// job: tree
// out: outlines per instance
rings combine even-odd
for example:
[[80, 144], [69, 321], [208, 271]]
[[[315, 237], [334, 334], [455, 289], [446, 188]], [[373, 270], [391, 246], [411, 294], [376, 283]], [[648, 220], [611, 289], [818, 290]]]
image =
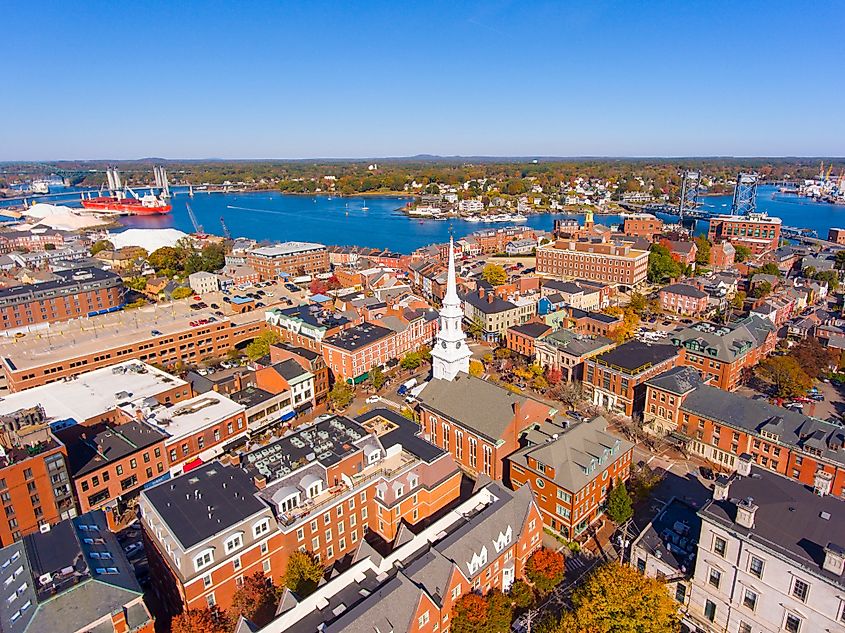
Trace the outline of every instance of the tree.
[[369, 372], [369, 379], [374, 389], [379, 390], [385, 383], [387, 379], [381, 367], [376, 365], [377, 366], [373, 366]]
[[486, 600], [480, 595], [476, 593], [467, 593], [460, 597], [455, 603], [452, 608], [452, 620], [450, 630], [454, 633], [485, 633], [488, 631], [487, 624], [488, 610]]
[[831, 367], [836, 365], [838, 359], [832, 349], [825, 348], [815, 337], [807, 337], [801, 341], [791, 349], [788, 355], [794, 358], [798, 363], [803, 371], [812, 379], [817, 379], [824, 373], [828, 371]]
[[565, 615], [558, 630], [567, 633], [674, 633], [679, 630], [679, 616], [677, 605], [668, 592], [663, 582], [643, 576], [633, 568], [613, 562], [599, 566], [575, 592], [572, 597], [573, 611]]
[[773, 262], [769, 262], [760, 267], [755, 269], [753, 274], [767, 274], [772, 275], [779, 278], [783, 275], [777, 265]]
[[484, 368], [483, 364], [479, 361], [475, 360], [471, 360], [469, 364], [469, 375], [476, 377], [480, 377], [484, 372]]
[[648, 299], [642, 294], [638, 292], [632, 292], [629, 306], [640, 318], [648, 308]]
[[565, 572], [565, 563], [563, 555], [556, 551], [543, 547], [529, 557], [526, 569], [526, 575], [540, 593], [544, 595], [549, 593], [562, 582]]
[[191, 609], [184, 611], [173, 618], [171, 622], [171, 633], [196, 633], [200, 631], [204, 633], [229, 633], [230, 626], [225, 615], [215, 607], [211, 609]]
[[834, 267], [839, 270], [845, 270], [845, 250], [841, 250], [836, 252]]
[[767, 296], [771, 293], [772, 289], [772, 284], [768, 281], [763, 281], [757, 283], [751, 291], [750, 296], [754, 298], [763, 298]]
[[174, 300], [178, 300], [186, 298], [192, 295], [194, 291], [187, 287], [181, 286], [173, 290], [171, 297]]
[[309, 286], [309, 290], [311, 294], [325, 294], [328, 289], [328, 285], [324, 282], [318, 279], [314, 279]]
[[493, 633], [505, 632], [509, 631], [513, 620], [513, 605], [510, 598], [497, 589], [494, 589], [486, 594], [485, 599], [487, 606], [487, 630]]
[[552, 396], [571, 407], [575, 407], [581, 400], [583, 396], [583, 392], [582, 383], [576, 381], [562, 382], [557, 385], [553, 391]]
[[649, 253], [647, 273], [648, 280], [653, 283], [661, 283], [680, 276], [682, 271], [680, 265], [672, 258], [668, 248], [658, 244], [653, 244]]
[[421, 360], [419, 354], [415, 352], [409, 352], [404, 356], [400, 362], [400, 366], [402, 369], [413, 370], [418, 368], [421, 364]]
[[707, 237], [703, 235], [699, 235], [694, 239], [697, 249], [696, 257], [695, 259], [696, 263], [705, 265], [709, 264], [711, 248], [711, 244]]
[[548, 381], [541, 375], [537, 375], [532, 379], [531, 383], [533, 388], [537, 390], [542, 391], [548, 389], [549, 385]]
[[[836, 271], [830, 270], [820, 271], [813, 274], [812, 278], [817, 281], [826, 282], [830, 291], [835, 292], [840, 284], [839, 275]], [[844, 250], [839, 252], [845, 252]]]
[[278, 588], [260, 571], [243, 578], [243, 583], [233, 595], [232, 604], [228, 612], [232, 625], [236, 625], [238, 618], [241, 616], [260, 627], [266, 626], [273, 618], [277, 604]]
[[467, 333], [471, 338], [478, 339], [482, 337], [484, 330], [484, 324], [478, 317], [474, 317], [467, 327]]
[[283, 584], [296, 594], [300, 599], [316, 591], [319, 581], [323, 578], [324, 570], [317, 558], [311, 552], [296, 550], [289, 555], [286, 569], [282, 579]]
[[731, 305], [736, 309], [741, 310], [744, 308], [744, 304], [746, 299], [746, 293], [743, 291], [738, 291], [730, 301]]
[[349, 406], [354, 398], [354, 391], [352, 387], [343, 380], [337, 380], [334, 384], [328, 395], [328, 398], [332, 406], [336, 410], [342, 410]]
[[517, 608], [522, 609], [526, 609], [532, 607], [535, 602], [535, 594], [533, 589], [528, 583], [523, 580], [515, 580], [512, 584], [509, 590], [508, 594]]
[[734, 244], [735, 254], [735, 262], [740, 263], [746, 261], [750, 258], [752, 254], [751, 250], [747, 246], [740, 244]]
[[772, 384], [775, 388], [777, 395], [781, 397], [793, 397], [805, 394], [812, 385], [812, 380], [804, 371], [796, 359], [791, 356], [773, 356], [762, 361], [758, 368], [758, 375], [764, 380]]
[[507, 274], [504, 268], [500, 265], [492, 263], [487, 263], [482, 270], [481, 277], [488, 283], [493, 286], [498, 286], [504, 284], [507, 280]]
[[623, 343], [633, 338], [640, 323], [640, 318], [630, 305], [624, 308], [612, 307], [605, 311], [613, 316], [622, 316], [622, 322], [609, 330], [608, 336], [618, 344]]
[[610, 519], [619, 526], [629, 520], [633, 515], [633, 511], [632, 502], [624, 482], [621, 480], [612, 485], [607, 498], [607, 514]]
[[114, 250], [114, 246], [112, 242], [108, 240], [96, 240], [92, 245], [90, 249], [91, 255], [93, 256], [100, 252], [104, 250]]
[[269, 354], [270, 350], [270, 346], [280, 341], [279, 335], [275, 331], [269, 330], [260, 334], [246, 347], [245, 352], [248, 358], [254, 361]]
[[562, 371], [558, 368], [553, 366], [549, 366], [546, 371], [546, 379], [549, 385], [554, 386], [558, 385], [562, 378]]

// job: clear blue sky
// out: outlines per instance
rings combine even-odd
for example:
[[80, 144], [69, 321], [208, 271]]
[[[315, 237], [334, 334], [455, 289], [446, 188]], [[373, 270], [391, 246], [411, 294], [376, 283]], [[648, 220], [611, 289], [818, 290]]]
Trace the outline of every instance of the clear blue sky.
[[170, 158], [265, 158], [406, 156], [415, 154], [524, 156], [845, 155], [845, 1], [611, 1], [553, 2], [508, 1], [378, 2], [259, 2], [45, 2], [20, 0], [5, 3], [0, 51], [0, 160], [163, 157]]

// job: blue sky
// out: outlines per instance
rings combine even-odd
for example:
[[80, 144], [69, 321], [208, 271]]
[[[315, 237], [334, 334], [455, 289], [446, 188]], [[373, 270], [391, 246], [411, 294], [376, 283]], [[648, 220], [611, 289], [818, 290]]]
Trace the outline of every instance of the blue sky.
[[405, 156], [414, 154], [543, 156], [844, 155], [845, 149], [845, 4], [839, 1], [643, 2], [542, 2], [489, 0], [485, 2], [319, 2], [41, 2], [30, 0], [5, 4], [0, 42], [0, 160], [163, 157], [170, 158], [269, 158]]

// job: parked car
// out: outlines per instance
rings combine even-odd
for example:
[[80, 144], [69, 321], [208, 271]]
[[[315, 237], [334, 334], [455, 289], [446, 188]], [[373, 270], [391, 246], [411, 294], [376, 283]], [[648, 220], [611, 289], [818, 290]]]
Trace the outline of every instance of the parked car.
[[194, 295], [193, 298], [194, 301], [200, 301], [202, 300], [201, 296], [197, 295]]
[[152, 330], [151, 331], [151, 335], [154, 336], [161, 336], [162, 334], [162, 332], [158, 330], [154, 329]]
[[700, 475], [706, 480], [714, 480], [715, 478], [714, 471], [710, 468], [702, 465], [699, 469]]
[[138, 553], [139, 551], [143, 550], [143, 542], [137, 541], [128, 546], [124, 548], [125, 554], [126, 552], [127, 557], [131, 557]]
[[229, 296], [224, 296], [223, 299], [223, 301], [227, 303], [231, 303], [231, 300]]
[[372, 395], [368, 397], [367, 397], [365, 401], [368, 404], [374, 404], [379, 402], [380, 401], [380, 397], [376, 395]]
[[210, 306], [213, 309], [219, 309], [219, 305], [215, 303], [211, 303]]

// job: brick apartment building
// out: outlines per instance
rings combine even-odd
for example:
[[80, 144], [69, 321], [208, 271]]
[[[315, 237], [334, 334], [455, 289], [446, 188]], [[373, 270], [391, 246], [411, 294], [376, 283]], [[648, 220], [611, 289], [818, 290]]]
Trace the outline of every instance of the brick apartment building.
[[727, 390], [734, 390], [758, 362], [770, 354], [775, 348], [777, 341], [776, 329], [772, 322], [757, 316], [752, 316], [739, 321], [724, 325], [705, 322], [696, 324], [677, 332], [671, 333], [670, 342], [682, 350], [681, 364], [695, 368], [711, 380], [714, 386]]
[[709, 266], [713, 271], [726, 270], [733, 268], [735, 261], [736, 250], [730, 242], [724, 241], [724, 242], [713, 244], [711, 246], [709, 262]]
[[36, 284], [25, 284], [0, 290], [0, 329], [12, 331], [27, 331], [31, 326], [44, 327], [51, 323], [118, 310], [124, 304], [124, 289], [122, 279], [114, 273], [91, 267], [79, 269], [55, 272], [57, 279]]
[[845, 229], [839, 228], [830, 228], [828, 234], [827, 240], [836, 244], [841, 245], [845, 245]]
[[824, 493], [840, 497], [845, 493], [845, 429], [833, 423], [808, 417], [800, 413], [779, 407], [707, 384], [698, 384], [682, 393], [669, 387], [658, 377], [647, 384], [647, 409], [656, 418], [655, 425], [673, 429], [686, 439], [686, 449], [730, 471], [737, 471], [740, 455], [747, 454], [760, 467], [799, 481], [811, 487], [823, 486]]
[[323, 401], [328, 395], [330, 388], [330, 373], [324, 359], [321, 354], [305, 348], [283, 343], [278, 343], [270, 346], [270, 360], [273, 364], [288, 360], [294, 360], [305, 370], [313, 374], [314, 388], [314, 400], [318, 403]]
[[356, 384], [366, 379], [370, 370], [375, 366], [384, 367], [391, 360], [397, 358], [395, 332], [389, 328], [367, 322], [344, 330], [333, 336], [324, 339], [322, 345], [322, 353], [326, 364], [334, 379]]
[[267, 627], [268, 633], [281, 633], [316, 629], [322, 625], [328, 631], [352, 631], [364, 626], [384, 631], [427, 633], [450, 630], [453, 604], [469, 591], [485, 594], [493, 590], [507, 592], [514, 581], [524, 579], [527, 560], [541, 545], [542, 521], [529, 490], [509, 491], [496, 481], [481, 488], [470, 497], [417, 534], [406, 532], [405, 537], [389, 554], [382, 556], [366, 543], [356, 553], [354, 567], [333, 576], [304, 602], [294, 602]]
[[644, 213], [637, 213], [625, 215], [623, 226], [623, 233], [628, 236], [642, 237], [651, 241], [663, 231], [663, 222], [652, 214]]
[[632, 288], [638, 285], [646, 279], [648, 258], [648, 252], [635, 249], [629, 245], [603, 241], [589, 241], [559, 240], [553, 243], [542, 246], [537, 249], [536, 269], [538, 274], [556, 278], [590, 280]]
[[255, 248], [246, 252], [246, 264], [257, 272], [262, 281], [275, 279], [286, 276], [312, 275], [329, 271], [330, 267], [328, 249], [321, 244], [302, 242], [286, 242], [272, 246]]
[[661, 288], [658, 293], [658, 298], [661, 309], [667, 312], [683, 315], [697, 315], [701, 314], [707, 310], [709, 294], [691, 285], [682, 283], [675, 283]]
[[535, 346], [536, 342], [553, 330], [550, 326], [542, 322], [537, 322], [534, 321], [509, 327], [506, 332], [505, 343], [507, 348], [528, 359], [534, 359], [536, 351]]
[[141, 492], [142, 528], [157, 592], [169, 613], [212, 605], [227, 608], [243, 577], [259, 571], [276, 579], [283, 573], [288, 554], [300, 547], [317, 555], [326, 567], [359, 549], [368, 530], [389, 542], [395, 539], [404, 521], [412, 526], [428, 518], [458, 497], [461, 475], [450, 455], [418, 438], [416, 424], [390, 411], [374, 410], [356, 421], [340, 416], [298, 429], [295, 433], [243, 456], [243, 468], [216, 463], [201, 467], [188, 475]]
[[254, 338], [268, 328], [263, 315], [255, 313], [234, 316], [200, 326], [190, 326], [188, 318], [176, 322], [159, 334], [154, 334], [143, 322], [134, 327], [124, 322], [124, 329], [109, 336], [103, 333], [82, 339], [82, 334], [61, 341], [54, 337], [49, 341], [45, 337], [43, 342], [27, 342], [28, 347], [11, 349], [0, 359], [1, 377], [9, 390], [15, 392], [77, 376], [85, 372], [131, 360], [147, 361], [168, 367], [181, 361], [195, 362], [210, 356], [224, 356], [231, 348]]
[[451, 453], [460, 466], [473, 476], [484, 474], [494, 479], [502, 479], [506, 470], [503, 459], [519, 447], [519, 437], [523, 430], [532, 424], [541, 423], [551, 415], [551, 409], [539, 401], [513, 393], [497, 385], [466, 374], [459, 374], [454, 380], [432, 380], [418, 396], [421, 427], [425, 438], [433, 444]]
[[325, 338], [331, 337], [361, 321], [355, 320], [350, 320], [346, 316], [314, 306], [301, 305], [283, 309], [276, 308], [265, 313], [268, 325], [281, 337], [282, 341], [295, 346], [302, 347], [315, 352], [322, 353], [322, 343]]
[[584, 380], [583, 385], [595, 405], [602, 406], [611, 411], [619, 411], [630, 417], [634, 413], [643, 411], [645, 404], [645, 381], [652, 377], [676, 366], [681, 362], [681, 355], [677, 349], [671, 345], [659, 344], [654, 345], [634, 340], [623, 344], [607, 352], [585, 360]]
[[709, 222], [708, 237], [714, 243], [726, 241], [736, 244], [741, 244], [749, 248], [753, 254], [757, 255], [776, 250], [780, 246], [781, 219], [776, 217], [770, 217], [764, 214], [753, 214], [746, 216], [739, 216], [723, 215], [712, 217]]
[[628, 480], [634, 445], [607, 432], [607, 420], [597, 417], [577, 424], [571, 421], [551, 420], [527, 431], [523, 440], [526, 445], [507, 458], [511, 486], [517, 488], [527, 485], [531, 488], [542, 515], [544, 524], [567, 539], [576, 539], [583, 535], [589, 526], [602, 518], [608, 493], [612, 487]]

